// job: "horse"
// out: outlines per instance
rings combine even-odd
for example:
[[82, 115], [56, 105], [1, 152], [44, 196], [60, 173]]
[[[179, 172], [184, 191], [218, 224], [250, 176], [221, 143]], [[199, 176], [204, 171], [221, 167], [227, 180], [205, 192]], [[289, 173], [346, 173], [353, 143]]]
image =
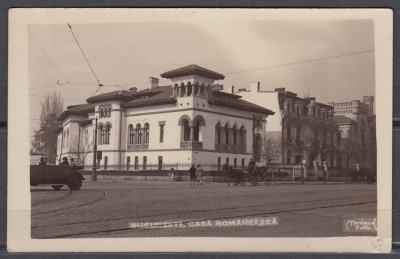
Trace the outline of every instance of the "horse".
[[232, 180], [233, 186], [235, 186], [244, 181], [243, 174], [241, 170], [237, 170], [232, 168], [232, 167], [225, 164], [224, 166], [223, 164], [222, 170], [225, 174], [226, 175], [226, 179], [228, 182], [228, 186], [230, 186]]

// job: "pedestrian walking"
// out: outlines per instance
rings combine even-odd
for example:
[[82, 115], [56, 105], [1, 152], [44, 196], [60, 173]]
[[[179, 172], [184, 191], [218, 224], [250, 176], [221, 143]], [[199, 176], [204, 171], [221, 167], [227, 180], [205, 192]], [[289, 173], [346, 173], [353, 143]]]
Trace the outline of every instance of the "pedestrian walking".
[[200, 164], [197, 166], [196, 173], [196, 177], [197, 185], [199, 185], [199, 183], [202, 187], [203, 175], [203, 170]]
[[195, 186], [196, 180], [196, 169], [194, 164], [192, 164], [191, 168], [189, 170], [191, 186]]
[[174, 168], [171, 168], [169, 172], [169, 175], [172, 180], [175, 180], [175, 172]]

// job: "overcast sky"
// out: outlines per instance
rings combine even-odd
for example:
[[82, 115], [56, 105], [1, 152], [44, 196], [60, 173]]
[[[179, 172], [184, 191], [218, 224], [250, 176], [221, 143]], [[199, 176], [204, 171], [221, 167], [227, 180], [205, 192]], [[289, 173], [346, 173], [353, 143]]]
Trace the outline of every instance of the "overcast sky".
[[[233, 84], [236, 88], [248, 88], [251, 81], [261, 81], [261, 90], [272, 90], [278, 87], [284, 87], [302, 97], [308, 94], [316, 97], [319, 102], [360, 100], [364, 95], [375, 95], [374, 31], [373, 20], [288, 21], [282, 20], [256, 20], [238, 21], [226, 19], [222, 23], [216, 20], [181, 22], [153, 22], [121, 24], [71, 24], [73, 30], [101, 84], [121, 86], [104, 86], [97, 93], [101, 93], [135, 86], [140, 90], [148, 87], [148, 77], [153, 76], [160, 78], [160, 73], [191, 64], [196, 64], [226, 75], [225, 80], [216, 81], [229, 91]], [[40, 109], [40, 101], [46, 93], [59, 91], [64, 99], [65, 106], [82, 103], [97, 90], [96, 81], [66, 24], [55, 25], [30, 25], [29, 30], [33, 37], [29, 34], [29, 75], [31, 130], [39, 127]], [[316, 61], [289, 65], [283, 65], [315, 59], [321, 59]], [[169, 85], [169, 80], [161, 79], [159, 85]], [[328, 58], [351, 53], [359, 53], [335, 58]], [[46, 56], [53, 61], [55, 68]]]

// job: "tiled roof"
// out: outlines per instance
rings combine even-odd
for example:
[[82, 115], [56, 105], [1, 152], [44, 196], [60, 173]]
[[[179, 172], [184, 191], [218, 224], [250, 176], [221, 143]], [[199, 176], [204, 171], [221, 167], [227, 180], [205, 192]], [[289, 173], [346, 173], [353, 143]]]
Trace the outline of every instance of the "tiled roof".
[[[91, 112], [94, 112], [94, 103], [109, 100], [115, 100], [115, 97], [123, 97], [125, 102], [123, 106], [125, 108], [132, 108], [166, 104], [171, 104], [176, 103], [177, 99], [172, 96], [172, 86], [168, 85], [169, 86], [161, 86], [136, 92], [128, 91], [115, 91], [95, 96], [88, 98], [88, 101], [93, 103], [79, 105], [69, 106], [57, 119], [62, 120], [71, 115], [86, 115]], [[212, 96], [209, 100], [209, 104], [220, 106], [246, 111], [250, 111], [272, 116], [275, 113], [270, 110], [246, 101], [242, 100], [240, 96], [228, 93], [217, 91], [213, 91]]]
[[[170, 86], [159, 86], [161, 87], [156, 87], [151, 89], [147, 89], [140, 91], [136, 96], [133, 96], [136, 98], [124, 104], [124, 108], [143, 107], [147, 106], [164, 104], [175, 103], [176, 99], [172, 97], [172, 87]], [[145, 95], [143, 94], [146, 93]]]
[[[210, 104], [241, 110], [254, 112], [259, 113], [266, 115], [272, 115], [275, 113], [274, 112], [270, 110], [252, 103], [248, 102], [244, 100], [240, 99], [241, 97], [236, 95], [215, 91], [214, 90], [213, 95], [213, 96], [209, 101]], [[226, 96], [228, 98], [223, 98]]]
[[192, 75], [197, 75], [202, 76], [216, 80], [220, 80], [225, 78], [225, 76], [221, 74], [205, 68], [194, 64], [172, 70], [166, 72], [162, 74], [161, 73], [161, 77], [169, 79], [169, 78], [173, 78], [181, 76]]
[[88, 98], [85, 100], [89, 103], [93, 103], [106, 101], [115, 100], [119, 100], [126, 101], [130, 100], [135, 93], [135, 92], [127, 90], [116, 90], [118, 91], [107, 92], [109, 93], [104, 93], [94, 96]]
[[334, 121], [337, 123], [355, 123], [357, 122], [343, 115], [335, 115], [334, 117]]
[[79, 105], [68, 106], [67, 109], [68, 110], [63, 111], [58, 118], [58, 120], [62, 121], [70, 115], [86, 115], [91, 112], [94, 112], [94, 105], [92, 104], [83, 104]]

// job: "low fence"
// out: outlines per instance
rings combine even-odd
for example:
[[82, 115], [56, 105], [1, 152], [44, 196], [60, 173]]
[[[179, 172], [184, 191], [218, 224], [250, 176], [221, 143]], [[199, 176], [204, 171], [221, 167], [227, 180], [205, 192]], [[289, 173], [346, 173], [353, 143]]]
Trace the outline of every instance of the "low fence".
[[[175, 163], [173, 164], [154, 165], [150, 164], [143, 166], [143, 164], [135, 166], [121, 165], [123, 166], [113, 165], [101, 166], [97, 168], [97, 175], [98, 179], [133, 180], [160, 181], [171, 181], [169, 173], [171, 168], [174, 168], [174, 173], [180, 181], [189, 181], [189, 170], [192, 164], [188, 163]], [[301, 181], [302, 177], [301, 167], [297, 165], [270, 165], [269, 170], [273, 172], [276, 181], [287, 182], [292, 182]], [[215, 164], [202, 164], [204, 181], [209, 182], [224, 182], [227, 176], [221, 171], [222, 167]], [[316, 171], [312, 168], [306, 168], [304, 178], [305, 182], [312, 182], [323, 181], [323, 172], [321, 168]], [[333, 181], [344, 182], [346, 179], [341, 171], [339, 175], [337, 170], [328, 170], [328, 181]], [[92, 175], [92, 166], [85, 166], [82, 173], [87, 176]]]
[[[158, 165], [160, 164], [140, 164], [134, 165], [136, 164], [124, 165], [110, 164], [106, 165], [102, 163], [96, 166], [96, 170], [113, 171], [152, 171], [157, 170], [161, 171], [165, 170], [169, 170], [172, 168], [175, 170], [182, 170], [180, 171], [186, 170], [188, 171], [193, 164], [187, 163], [180, 163], [164, 164]], [[223, 167], [215, 164], [200, 164], [204, 171], [220, 171]], [[92, 171], [92, 165], [84, 165], [84, 171]], [[197, 164], [194, 166], [197, 167]]]

